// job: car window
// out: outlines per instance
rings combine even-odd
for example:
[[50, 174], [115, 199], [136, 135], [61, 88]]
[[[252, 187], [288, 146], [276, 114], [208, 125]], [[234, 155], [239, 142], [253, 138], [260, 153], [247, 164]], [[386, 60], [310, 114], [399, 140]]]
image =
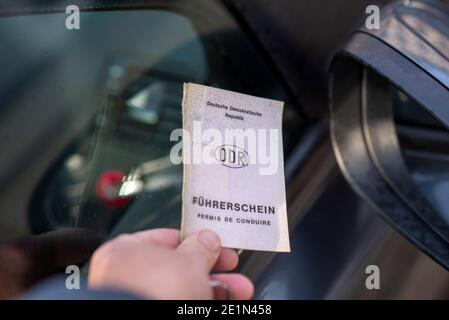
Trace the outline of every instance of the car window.
[[[224, 9], [211, 23], [167, 10], [146, 10], [81, 12], [80, 30], [69, 30], [65, 27], [66, 13], [52, 13], [0, 18], [0, 65], [0, 138], [3, 146], [0, 161], [0, 240], [7, 240], [30, 234], [37, 234], [68, 227], [87, 228], [105, 236], [162, 226], [179, 227], [182, 180], [182, 165], [174, 166], [167, 158], [174, 143], [169, 138], [171, 131], [181, 126], [182, 83], [188, 81], [285, 101], [284, 122], [284, 149], [287, 156], [297, 140], [302, 124], [296, 107], [258, 52]], [[139, 171], [135, 192], [128, 197], [118, 197], [121, 183]]]

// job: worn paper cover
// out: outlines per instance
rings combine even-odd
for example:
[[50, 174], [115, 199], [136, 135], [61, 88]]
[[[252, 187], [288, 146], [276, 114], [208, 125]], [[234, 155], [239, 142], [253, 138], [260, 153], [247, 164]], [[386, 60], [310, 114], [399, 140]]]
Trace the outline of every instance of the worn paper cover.
[[[182, 200], [182, 221], [181, 232], [183, 238], [201, 229], [210, 229], [218, 233], [224, 247], [257, 250], [290, 252], [290, 248], [286, 207], [282, 141], [282, 122], [283, 102], [243, 94], [211, 87], [189, 83], [185, 83], [182, 106], [183, 118], [183, 146], [184, 178]], [[226, 131], [240, 134], [246, 139], [237, 138], [226, 141]], [[270, 129], [278, 134], [273, 138], [270, 134]], [[260, 155], [261, 149], [265, 150], [265, 157]]]

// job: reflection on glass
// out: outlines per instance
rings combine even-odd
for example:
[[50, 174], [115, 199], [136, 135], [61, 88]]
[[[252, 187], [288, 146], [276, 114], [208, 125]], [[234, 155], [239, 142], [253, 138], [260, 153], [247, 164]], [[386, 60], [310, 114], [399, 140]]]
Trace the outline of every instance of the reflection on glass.
[[[72, 32], [65, 28], [65, 14], [47, 14], [0, 18], [1, 63], [0, 92], [0, 136], [3, 148], [0, 160], [0, 247], [0, 282], [5, 284], [0, 290], [0, 297], [14, 297], [43, 276], [62, 271], [67, 264], [83, 264], [101, 241], [120, 233], [158, 227], [179, 227], [182, 183], [182, 166], [167, 161], [170, 150], [174, 143], [169, 140], [171, 131], [181, 127], [182, 83], [189, 81], [285, 101], [284, 146], [286, 158], [299, 137], [301, 121], [287, 94], [227, 13], [215, 14], [213, 27], [201, 21], [201, 34], [197, 30], [198, 22], [168, 11], [112, 11], [108, 12], [84, 12], [80, 31]], [[25, 261], [24, 256], [38, 244], [42, 251], [33, 253], [33, 261]]]

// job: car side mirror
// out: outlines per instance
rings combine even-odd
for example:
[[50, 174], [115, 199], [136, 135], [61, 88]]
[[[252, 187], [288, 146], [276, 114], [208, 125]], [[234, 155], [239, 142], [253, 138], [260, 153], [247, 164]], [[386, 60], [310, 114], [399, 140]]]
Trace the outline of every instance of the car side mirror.
[[[444, 148], [436, 148], [432, 154], [445, 158], [449, 172], [449, 8], [438, 1], [410, 1], [395, 3], [384, 8], [379, 30], [359, 29], [350, 41], [334, 58], [331, 69], [330, 98], [331, 102], [330, 121], [332, 141], [338, 164], [345, 177], [354, 190], [374, 207], [394, 227], [417, 246], [447, 269], [449, 268], [449, 212], [443, 212], [445, 207], [449, 209], [449, 174], [444, 189], [448, 196], [435, 200], [423, 191], [426, 187], [418, 184], [408, 163], [402, 143], [398, 136], [400, 124], [395, 115], [393, 96], [398, 95], [411, 103], [407, 106], [435, 122], [434, 131], [441, 133], [439, 142]], [[425, 145], [422, 151], [428, 152], [433, 150], [431, 145]], [[435, 175], [443, 175], [436, 170]]]

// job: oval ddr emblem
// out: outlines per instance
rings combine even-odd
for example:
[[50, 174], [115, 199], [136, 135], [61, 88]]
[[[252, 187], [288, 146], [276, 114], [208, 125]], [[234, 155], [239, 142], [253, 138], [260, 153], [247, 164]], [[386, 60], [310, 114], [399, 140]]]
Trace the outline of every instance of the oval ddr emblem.
[[226, 167], [235, 168], [242, 168], [248, 165], [250, 161], [249, 154], [243, 149], [239, 147], [232, 145], [223, 145], [216, 148], [215, 153], [216, 160]]

